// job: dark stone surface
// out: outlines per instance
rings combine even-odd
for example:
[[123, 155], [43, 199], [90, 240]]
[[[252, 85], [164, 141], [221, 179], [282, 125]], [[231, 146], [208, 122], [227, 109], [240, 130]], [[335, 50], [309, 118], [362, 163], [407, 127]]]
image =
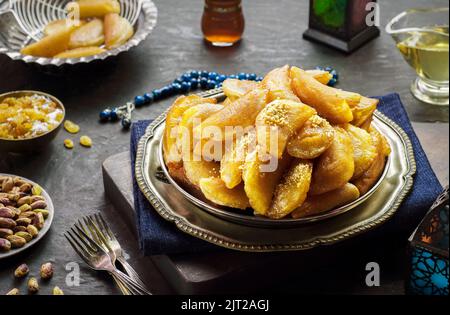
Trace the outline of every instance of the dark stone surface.
[[[409, 85], [415, 75], [395, 49], [394, 43], [383, 30], [386, 22], [396, 14], [409, 7], [424, 6], [421, 0], [381, 1], [382, 35], [350, 56], [344, 55], [331, 49], [303, 40], [302, 35], [307, 26], [308, 0], [272, 0], [243, 1], [247, 25], [244, 41], [237, 47], [229, 49], [215, 49], [204, 46], [200, 29], [201, 2], [194, 0], [155, 0], [159, 10], [158, 26], [148, 39], [137, 48], [105, 62], [74, 67], [55, 72], [11, 60], [0, 55], [0, 93], [13, 90], [28, 89], [40, 90], [53, 94], [63, 101], [67, 109], [67, 118], [81, 124], [80, 135], [73, 136], [62, 131], [45, 153], [29, 156], [22, 156], [0, 153], [0, 171], [25, 176], [43, 185], [53, 198], [56, 211], [54, 224], [48, 236], [33, 248], [11, 259], [0, 261], [0, 294], [17, 285], [25, 291], [25, 283], [16, 283], [12, 275], [14, 268], [22, 262], [29, 263], [33, 274], [37, 274], [40, 264], [46, 261], [54, 261], [56, 268], [55, 278], [43, 286], [41, 293], [49, 293], [52, 286], [58, 285], [69, 294], [114, 294], [118, 292], [108, 277], [92, 272], [80, 263], [82, 283], [80, 287], [67, 287], [65, 283], [66, 272], [64, 268], [69, 261], [81, 262], [62, 235], [69, 225], [82, 215], [99, 210], [105, 213], [131, 257], [133, 263], [155, 293], [171, 293], [170, 289], [149, 260], [140, 256], [131, 233], [116, 215], [110, 204], [104, 197], [101, 174], [101, 164], [108, 156], [128, 150], [129, 133], [121, 130], [119, 124], [98, 124], [98, 112], [106, 106], [120, 105], [136, 95], [163, 86], [187, 69], [204, 69], [227, 73], [252, 72], [263, 74], [274, 67], [288, 63], [306, 68], [322, 65], [332, 65], [340, 71], [341, 79], [340, 87], [370, 95], [380, 95], [395, 91], [400, 94], [434, 168], [443, 184], [448, 184], [448, 108], [439, 108], [423, 104], [413, 98], [409, 91]], [[94, 147], [88, 150], [77, 145], [72, 151], [65, 150], [62, 143], [65, 138], [78, 139], [83, 133], [92, 136]], [[169, 100], [136, 111], [135, 119], [154, 118], [170, 104]], [[448, 1], [430, 0], [427, 5], [448, 6]]]

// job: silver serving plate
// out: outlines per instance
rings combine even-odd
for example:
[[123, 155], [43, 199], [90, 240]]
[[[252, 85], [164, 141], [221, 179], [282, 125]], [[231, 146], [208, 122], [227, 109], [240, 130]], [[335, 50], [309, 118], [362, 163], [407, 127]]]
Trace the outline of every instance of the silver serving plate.
[[23, 55], [20, 52], [21, 48], [33, 41], [43, 37], [43, 29], [49, 22], [66, 17], [65, 5], [71, 0], [0, 0], [0, 52], [8, 56], [14, 60], [21, 60], [27, 63], [34, 63], [42, 65], [49, 65], [60, 66], [66, 64], [88, 63], [95, 60], [103, 60], [109, 57], [117, 55], [122, 52], [127, 51], [141, 42], [149, 35], [156, 25], [157, 21], [157, 9], [152, 0], [119, 0], [121, 8], [121, 16], [125, 17], [134, 26], [135, 32], [133, 36], [123, 45], [96, 55], [77, 58], [69, 58], [65, 59], [57, 58], [48, 58]]
[[[135, 173], [137, 182], [142, 192], [161, 216], [167, 220], [173, 222], [181, 230], [189, 234], [220, 246], [232, 249], [247, 251], [303, 250], [323, 244], [331, 244], [346, 239], [374, 228], [388, 220], [396, 211], [411, 188], [416, 169], [412, 145], [406, 133], [394, 122], [379, 112], [375, 112], [374, 125], [388, 140], [392, 150], [381, 179], [377, 183], [371, 190], [355, 202], [315, 217], [298, 219], [274, 220], [236, 213], [227, 209], [214, 207], [195, 198], [180, 187], [168, 174], [161, 157], [161, 141], [164, 129], [165, 113], [153, 121], [140, 141], [137, 152]], [[203, 95], [216, 97], [220, 95], [217, 90]]]

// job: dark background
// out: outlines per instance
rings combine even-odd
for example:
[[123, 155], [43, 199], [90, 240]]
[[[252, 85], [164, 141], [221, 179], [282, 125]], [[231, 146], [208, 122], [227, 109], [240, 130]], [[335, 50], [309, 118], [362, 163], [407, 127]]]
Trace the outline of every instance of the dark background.
[[[58, 285], [68, 294], [118, 294], [110, 279], [87, 269], [81, 264], [81, 286], [68, 288], [65, 284], [65, 265], [72, 261], [80, 261], [61, 234], [81, 215], [103, 211], [124, 245], [138, 271], [145, 277], [150, 288], [156, 293], [171, 293], [172, 291], [150, 260], [139, 255], [136, 241], [104, 196], [101, 171], [101, 163], [111, 155], [129, 150], [129, 132], [121, 130], [120, 124], [98, 124], [98, 114], [104, 107], [121, 105], [135, 96], [167, 84], [186, 70], [197, 69], [227, 73], [252, 72], [262, 75], [272, 68], [286, 64], [309, 68], [319, 65], [336, 67], [341, 76], [339, 87], [369, 95], [380, 95], [392, 92], [399, 93], [434, 169], [443, 185], [448, 184], [448, 150], [449, 142], [448, 107], [441, 108], [420, 103], [409, 93], [409, 86], [415, 75], [396, 50], [394, 42], [383, 30], [388, 20], [407, 8], [422, 6], [448, 6], [448, 0], [413, 0], [381, 1], [382, 36], [348, 57], [331, 49], [303, 40], [302, 33], [307, 27], [309, 0], [243, 0], [246, 23], [244, 39], [239, 46], [229, 49], [214, 49], [204, 45], [200, 28], [202, 5], [201, 0], [155, 0], [159, 11], [157, 28], [139, 47], [105, 62], [73, 67], [48, 74], [45, 69], [0, 56], [0, 93], [24, 89], [40, 90], [54, 95], [65, 103], [68, 118], [81, 126], [80, 134], [74, 136], [62, 131], [46, 151], [39, 155], [23, 156], [0, 153], [0, 171], [27, 177], [41, 184], [52, 196], [56, 211], [54, 223], [48, 235], [33, 248], [12, 258], [0, 262], [0, 295], [18, 285], [24, 292], [25, 284], [13, 280], [13, 269], [23, 261], [29, 264], [33, 274], [37, 275], [41, 263], [51, 261], [55, 264], [56, 274], [52, 282], [42, 285], [41, 294], [49, 293], [53, 285]], [[153, 119], [171, 104], [171, 99], [135, 111], [134, 119]], [[72, 151], [63, 147], [63, 139], [71, 138], [78, 142], [78, 137], [85, 134], [94, 140], [93, 148], [87, 149], [76, 145]]]

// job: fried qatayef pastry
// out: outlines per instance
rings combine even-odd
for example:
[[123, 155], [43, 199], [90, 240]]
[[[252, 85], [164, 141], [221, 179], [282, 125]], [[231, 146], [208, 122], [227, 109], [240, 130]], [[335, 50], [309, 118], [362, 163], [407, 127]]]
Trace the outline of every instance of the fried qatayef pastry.
[[292, 162], [289, 168], [283, 176], [280, 183], [277, 186], [275, 190], [273, 200], [270, 208], [267, 213], [267, 217], [275, 219], [280, 219], [288, 215], [297, 208], [302, 205], [306, 198], [310, 187], [313, 165], [311, 161], [297, 159]]
[[40, 57], [45, 57], [50, 58], [56, 55], [69, 49], [69, 44], [71, 33], [79, 27], [75, 25], [71, 24], [63, 29], [45, 37], [38, 41], [33, 43], [26, 46], [21, 49], [21, 53], [25, 55], [30, 55]]
[[170, 169], [172, 163], [181, 163], [181, 153], [177, 145], [178, 130], [178, 126], [180, 122], [185, 111], [191, 107], [199, 104], [208, 103], [215, 104], [217, 100], [204, 98], [194, 95], [188, 96], [181, 96], [177, 98], [170, 108], [167, 114], [165, 124], [165, 128], [163, 138], [163, 153], [166, 164]]
[[86, 21], [72, 19], [72, 20], [65, 18], [64, 19], [60, 19], [56, 20], [50, 22], [45, 26], [43, 31], [45, 36], [47, 36], [55, 34], [59, 32], [67, 29], [72, 24], [76, 26], [81, 26], [86, 23], [84, 22]]
[[280, 68], [277, 68], [269, 72], [262, 81], [262, 85], [268, 89], [269, 91], [268, 101], [270, 102], [279, 99], [284, 99], [299, 102], [299, 98], [295, 94], [292, 89], [291, 80], [289, 73], [290, 68], [288, 64]]
[[335, 124], [350, 123], [353, 119], [353, 115], [349, 105], [345, 97], [339, 96], [339, 90], [333, 88], [326, 85], [322, 84], [304, 71], [296, 67], [292, 67], [290, 73], [292, 80], [292, 85], [295, 92], [303, 103], [311, 106], [316, 109], [320, 116]]
[[90, 47], [81, 47], [65, 51], [54, 56], [54, 58], [78, 58], [82, 57], [95, 55], [100, 54], [106, 51], [106, 50], [100, 47], [94, 46]]
[[116, 0], [80, 0], [68, 3], [68, 8], [78, 7], [80, 18], [104, 17], [106, 15], [110, 13], [120, 13], [120, 3]]
[[354, 159], [354, 152], [352, 140], [345, 130], [339, 127], [335, 127], [335, 133], [332, 145], [319, 157], [314, 166], [311, 188], [309, 193], [312, 195], [319, 195], [334, 190], [343, 186], [352, 178], [355, 166]]
[[262, 149], [274, 156], [280, 158], [285, 150], [289, 138], [301, 128], [302, 128], [306, 121], [316, 114], [316, 111], [311, 107], [302, 103], [284, 99], [279, 99], [268, 104], [259, 114], [256, 119], [257, 140]]
[[360, 197], [359, 191], [357, 187], [349, 183], [347, 183], [342, 187], [324, 194], [313, 196], [309, 196], [303, 204], [298, 208], [291, 213], [291, 216], [296, 219], [318, 214], [326, 212], [337, 208], [353, 201]]
[[103, 20], [96, 18], [81, 26], [71, 33], [69, 44], [69, 48], [72, 49], [81, 47], [98, 46], [102, 45], [105, 41], [103, 25]]
[[243, 169], [243, 178], [245, 191], [248, 197], [255, 214], [261, 215], [265, 215], [270, 207], [274, 191], [281, 178], [292, 159], [286, 154], [281, 160], [275, 160], [276, 163], [271, 167], [264, 160], [260, 158], [260, 154], [257, 153], [261, 151], [257, 146], [253, 151], [248, 153], [246, 159]]
[[377, 148], [373, 142], [372, 137], [368, 132], [362, 129], [349, 124], [346, 124], [345, 128], [352, 140], [354, 150], [354, 154], [355, 170], [352, 179], [355, 179], [359, 177], [371, 166], [375, 159], [377, 155]]
[[[203, 138], [210, 138], [218, 141], [222, 141], [229, 137], [234, 137], [234, 132], [232, 129], [230, 133], [224, 134], [231, 127], [235, 127], [237, 126], [243, 128], [254, 125], [256, 117], [259, 113], [267, 104], [267, 97], [268, 91], [265, 89], [258, 88], [253, 90], [225, 107], [220, 111], [207, 118], [201, 125], [196, 127], [194, 134], [199, 135]], [[209, 127], [219, 128], [220, 134], [212, 136], [204, 130]]]
[[306, 72], [310, 75], [311, 75], [318, 81], [323, 84], [327, 85], [329, 82], [333, 77], [333, 76], [330, 72], [322, 70], [314, 69], [316, 70], [306, 70]]
[[250, 91], [256, 89], [259, 85], [259, 83], [254, 81], [234, 79], [226, 79], [223, 83], [222, 88], [224, 93], [231, 102], [243, 96], [249, 92]]
[[391, 151], [389, 144], [385, 138], [375, 128], [371, 128], [370, 134], [377, 149], [377, 153], [376, 157], [370, 167], [358, 178], [351, 182], [359, 189], [361, 195], [362, 195], [369, 191], [380, 177], [383, 172], [386, 163], [386, 159], [389, 155]]
[[334, 129], [326, 120], [317, 115], [313, 115], [304, 125], [301, 129], [294, 134], [289, 140], [287, 147], [287, 151], [291, 156], [303, 159], [315, 159], [325, 152], [332, 144], [334, 136]]
[[120, 46], [126, 42], [133, 36], [134, 30], [132, 26], [128, 20], [121, 16], [115, 13], [110, 13], [105, 16], [104, 21], [104, 32], [105, 44], [106, 48], [111, 49]]
[[193, 186], [199, 187], [200, 180], [203, 178], [215, 177], [219, 177], [220, 164], [216, 162], [212, 161], [205, 161], [183, 160], [183, 167], [187, 178]]
[[235, 141], [235, 143], [232, 147], [227, 149], [224, 155], [221, 160], [220, 171], [220, 175], [227, 188], [231, 189], [239, 185], [242, 181], [242, 176], [243, 166], [245, 162], [245, 158], [250, 149], [251, 151], [256, 145], [256, 134], [254, 130], [244, 135]]
[[243, 184], [237, 186], [232, 189], [227, 188], [224, 182], [219, 178], [210, 177], [201, 179], [199, 184], [202, 192], [207, 199], [216, 204], [223, 206], [235, 208], [240, 209], [245, 209], [250, 207], [249, 200], [245, 192]]
[[200, 123], [213, 114], [223, 109], [222, 105], [208, 103], [192, 106], [187, 109], [183, 114], [177, 129], [177, 138], [176, 142], [178, 150], [182, 153], [185, 158], [193, 158], [193, 150], [195, 145], [194, 140], [193, 133], [193, 129], [195, 125]]
[[356, 106], [352, 107], [353, 119], [351, 123], [353, 125], [369, 131], [370, 125], [372, 118], [373, 114], [375, 111], [380, 100], [365, 97], [361, 97], [360, 102]]

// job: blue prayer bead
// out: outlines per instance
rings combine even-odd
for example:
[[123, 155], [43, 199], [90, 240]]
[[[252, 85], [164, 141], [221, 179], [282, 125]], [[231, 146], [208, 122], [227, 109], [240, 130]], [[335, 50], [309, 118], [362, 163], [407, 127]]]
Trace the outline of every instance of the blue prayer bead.
[[134, 100], [134, 103], [136, 107], [139, 107], [145, 104], [145, 100], [144, 96], [136, 96]]
[[204, 77], [203, 76], [200, 80], [200, 84], [201, 88], [205, 89], [206, 88], [207, 88], [208, 83], [208, 79]]
[[191, 83], [189, 82], [183, 82], [181, 85], [181, 91], [184, 93], [189, 92], [191, 89]]
[[248, 75], [248, 80], [252, 80], [252, 81], [256, 80], [257, 76], [255, 73], [252, 73]]
[[161, 98], [161, 94], [160, 90], [156, 89], [152, 91], [153, 97], [155, 101], [159, 100]]
[[200, 77], [200, 71], [194, 71], [196, 70], [190, 72], [190, 74], [191, 78], [195, 78], [196, 79]]
[[208, 77], [210, 80], [215, 80], [215, 79], [218, 75], [218, 73], [214, 72], [209, 72]]
[[182, 81], [185, 82], [189, 82], [191, 79], [191, 75], [188, 73], [184, 73], [181, 77]]
[[233, 74], [231, 75], [229, 75], [228, 78], [233, 79], [237, 79], [237, 76]]
[[176, 94], [180, 93], [182, 88], [181, 89], [181, 84], [177, 83], [173, 83], [172, 86], [174, 93], [175, 94]]
[[115, 108], [111, 111], [110, 115], [110, 119], [113, 121], [117, 121], [119, 117], [117, 108]]
[[330, 79], [330, 80], [327, 85], [332, 87], [336, 85], [337, 81], [335, 78], [334, 78]]
[[222, 82], [226, 80], [227, 78], [227, 76], [225, 75], [219, 75], [216, 81], [218, 82]]
[[200, 77], [204, 78], [208, 78], [209, 72], [207, 71], [201, 71], [200, 73]]
[[264, 78], [262, 77], [257, 77], [256, 80], [258, 82], [262, 81]]
[[194, 78], [193, 79], [192, 78], [190, 82], [191, 84], [191, 88], [193, 89], [197, 89], [199, 86], [199, 80]]
[[121, 122], [123, 128], [128, 129], [131, 125], [131, 120], [128, 118], [123, 118]]
[[146, 103], [150, 103], [153, 102], [153, 94], [149, 93], [146, 93], [142, 96], [144, 96], [144, 99]]
[[101, 121], [106, 121], [110, 119], [111, 115], [111, 111], [110, 109], [106, 109], [102, 111], [101, 111], [99, 115]]
[[246, 73], [239, 73], [238, 75], [238, 79], [241, 80], [245, 80], [247, 76]]
[[173, 83], [177, 83], [180, 84], [184, 81], [180, 78], [178, 78], [174, 80]]
[[216, 87], [217, 83], [216, 81], [212, 80], [208, 80], [207, 84], [207, 88], [210, 89], [214, 89]]

